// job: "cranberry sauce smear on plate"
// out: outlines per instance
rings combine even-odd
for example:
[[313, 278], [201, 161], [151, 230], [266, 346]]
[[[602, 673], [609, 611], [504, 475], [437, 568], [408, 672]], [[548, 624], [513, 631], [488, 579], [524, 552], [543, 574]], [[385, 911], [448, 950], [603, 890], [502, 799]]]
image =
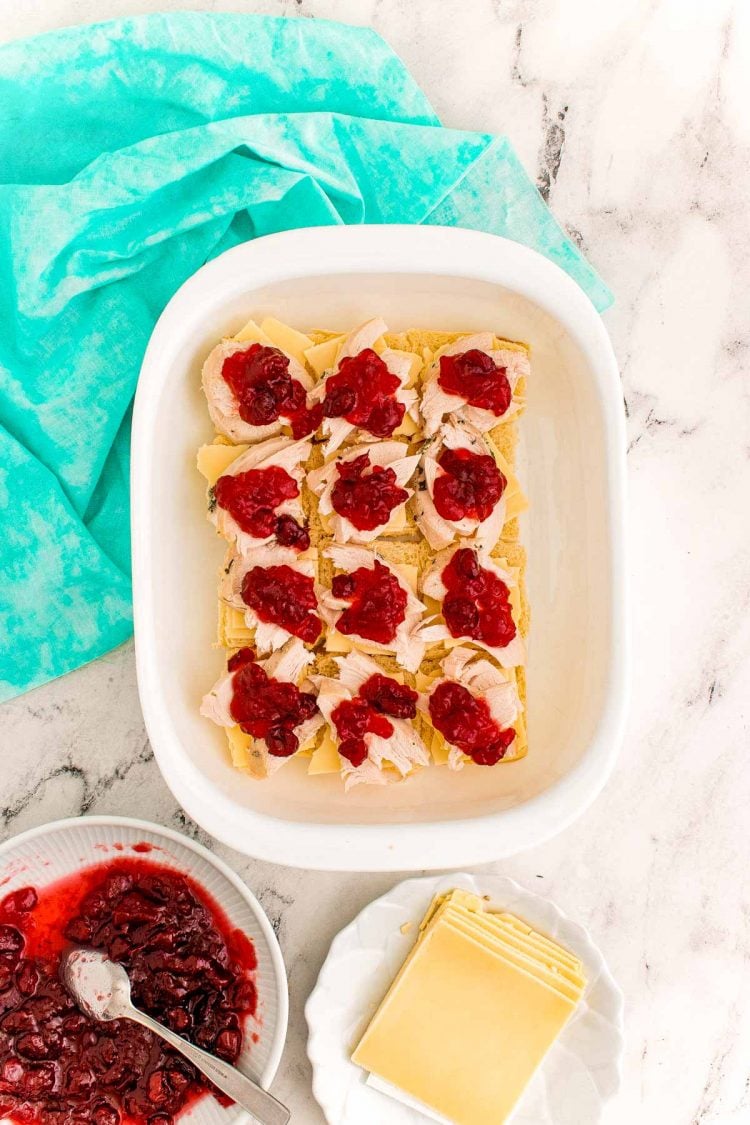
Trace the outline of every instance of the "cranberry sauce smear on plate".
[[233, 928], [220, 907], [189, 877], [142, 858], [119, 858], [68, 877], [42, 889], [23, 887], [0, 900], [0, 1117], [42, 1125], [172, 1125], [177, 1115], [210, 1092], [224, 1105], [231, 1103], [184, 1059], [147, 1030], [128, 1020], [97, 1022], [84, 1017], [61, 983], [60, 968], [63, 955], [73, 947], [99, 948], [127, 969], [135, 1005], [194, 1043], [235, 1065], [243, 1044], [243, 1021], [256, 1013], [256, 993], [253, 976], [257, 963], [253, 945], [243, 933]]

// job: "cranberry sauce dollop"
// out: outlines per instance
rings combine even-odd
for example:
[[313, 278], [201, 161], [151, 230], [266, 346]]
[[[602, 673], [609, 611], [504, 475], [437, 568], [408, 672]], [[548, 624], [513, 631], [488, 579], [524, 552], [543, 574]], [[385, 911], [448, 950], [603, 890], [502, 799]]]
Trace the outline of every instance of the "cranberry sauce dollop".
[[211, 1090], [223, 1104], [231, 1104], [185, 1060], [148, 1031], [127, 1020], [102, 1023], [82, 1015], [60, 981], [60, 959], [67, 949], [81, 945], [103, 950], [128, 970], [135, 1004], [197, 1045], [235, 1064], [242, 1048], [244, 1018], [256, 1011], [256, 993], [252, 975], [257, 963], [252, 943], [231, 925], [217, 904], [191, 879], [143, 858], [117, 858], [37, 891], [30, 886], [14, 892], [0, 901], [0, 1117], [42, 1125], [172, 1125], [176, 1115]]
[[404, 621], [407, 602], [407, 594], [392, 572], [377, 559], [372, 567], [359, 567], [351, 575], [337, 575], [332, 580], [332, 592], [334, 597], [349, 601], [349, 607], [343, 611], [337, 622], [337, 630], [345, 635], [354, 634], [382, 644], [389, 644], [394, 640], [398, 626]]
[[391, 373], [382, 359], [371, 349], [364, 349], [355, 356], [342, 359], [336, 373], [329, 377], [326, 384], [326, 395], [323, 405], [323, 415], [330, 418], [340, 417], [378, 437], [389, 437], [404, 419], [405, 406], [396, 399], [395, 393], [401, 385], [398, 377]]
[[276, 516], [276, 509], [286, 501], [299, 496], [299, 487], [293, 477], [278, 465], [265, 468], [248, 470], [234, 475], [229, 474], [220, 477], [214, 486], [213, 493], [217, 504], [231, 516], [242, 530], [255, 538], [264, 539], [274, 535], [279, 543], [301, 551], [308, 550], [310, 539], [307, 529], [299, 524], [291, 515]]
[[301, 692], [295, 684], [272, 679], [256, 661], [252, 648], [243, 648], [228, 660], [228, 670], [235, 673], [232, 680], [233, 695], [230, 707], [232, 717], [246, 733], [265, 740], [269, 753], [274, 756], [287, 757], [295, 753], [300, 744], [294, 728], [314, 716], [318, 709], [313, 694]]
[[285, 564], [275, 566], [251, 568], [244, 577], [241, 590], [242, 599], [257, 615], [261, 621], [278, 625], [307, 643], [313, 644], [321, 634], [321, 622], [316, 612], [317, 606], [313, 578], [294, 570]]
[[391, 678], [381, 674], [374, 674], [362, 685], [358, 694], [354, 699], [344, 701], [335, 708], [331, 716], [339, 738], [339, 753], [356, 767], [362, 764], [367, 756], [367, 747], [364, 737], [369, 732], [389, 739], [394, 729], [387, 717], [406, 719], [415, 718], [418, 694], [408, 687]]
[[290, 422], [294, 438], [301, 438], [317, 429], [322, 420], [322, 410], [319, 406], [308, 409], [306, 392], [302, 383], [289, 374], [289, 358], [279, 349], [255, 343], [249, 347], [235, 352], [223, 361], [222, 376], [237, 400], [240, 417], [251, 425], [264, 426], [274, 423], [281, 418]]
[[491, 456], [477, 454], [465, 449], [444, 449], [438, 459], [438, 464], [444, 472], [435, 479], [433, 498], [436, 510], [445, 520], [456, 521], [467, 518], [483, 521], [488, 518], [501, 498], [507, 482]]
[[477, 349], [471, 349], [466, 352], [455, 355], [441, 355], [438, 383], [446, 392], [463, 397], [470, 405], [486, 409], [499, 417], [506, 413], [512, 401], [512, 391], [505, 368], [497, 366], [490, 355]]
[[391, 467], [371, 466], [369, 454], [365, 453], [350, 461], [337, 463], [338, 478], [332, 488], [331, 499], [333, 508], [339, 515], [348, 519], [357, 529], [369, 531], [388, 523], [392, 511], [408, 499], [408, 492], [397, 485], [395, 472]]
[[459, 749], [479, 765], [492, 765], [501, 760], [515, 737], [515, 731], [511, 728], [502, 730], [492, 717], [489, 707], [484, 699], [476, 697], [464, 686], [454, 681], [441, 681], [431, 694], [428, 705], [433, 726], [443, 735], [447, 742]]
[[508, 587], [495, 573], [480, 566], [476, 552], [468, 548], [461, 548], [454, 553], [449, 564], [442, 571], [442, 580], [447, 590], [441, 611], [452, 637], [466, 636], [494, 647], [506, 647], [516, 635], [516, 627], [513, 620]]

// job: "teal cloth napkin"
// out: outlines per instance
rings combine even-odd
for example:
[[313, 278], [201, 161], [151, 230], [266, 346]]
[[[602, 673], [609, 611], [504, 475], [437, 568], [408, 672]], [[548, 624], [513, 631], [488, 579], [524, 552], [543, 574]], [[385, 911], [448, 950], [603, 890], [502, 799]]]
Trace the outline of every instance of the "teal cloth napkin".
[[11, 697], [89, 661], [124, 641], [132, 633], [128, 492], [130, 407], [143, 352], [156, 319], [173, 293], [202, 263], [234, 245], [270, 232], [310, 225], [397, 222], [457, 225], [501, 234], [538, 249], [568, 271], [601, 310], [611, 302], [609, 291], [555, 221], [504, 138], [445, 129], [399, 59], [373, 31], [321, 21], [180, 12], [123, 20], [54, 33], [0, 48], [0, 570], [0, 699]]

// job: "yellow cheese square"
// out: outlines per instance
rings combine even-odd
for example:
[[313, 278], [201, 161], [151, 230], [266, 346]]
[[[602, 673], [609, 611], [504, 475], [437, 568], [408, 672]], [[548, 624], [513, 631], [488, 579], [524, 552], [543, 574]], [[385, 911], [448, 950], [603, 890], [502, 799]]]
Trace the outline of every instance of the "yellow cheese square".
[[294, 329], [282, 322], [272, 317], [267, 317], [261, 322], [260, 329], [275, 346], [294, 358], [303, 366], [305, 365], [305, 352], [313, 346], [310, 337]]
[[265, 346], [273, 346], [272, 341], [265, 334], [255, 321], [250, 319], [234, 337], [234, 340], [240, 342], [259, 343]]
[[232, 762], [235, 767], [241, 769], [247, 769], [250, 764], [250, 750], [253, 740], [252, 736], [242, 731], [240, 727], [237, 725], [225, 729], [226, 736], [230, 751]]
[[508, 1119], [535, 1070], [575, 1009], [575, 1003], [533, 976], [503, 960], [465, 934], [440, 923], [427, 929], [357, 1046], [352, 1061], [414, 1097], [458, 1125], [499, 1125]]
[[222, 443], [200, 446], [197, 457], [197, 466], [199, 471], [207, 480], [209, 487], [213, 487], [218, 479], [223, 475], [234, 460], [249, 449], [249, 445], [227, 445]]
[[315, 775], [340, 772], [341, 766], [341, 760], [337, 748], [330, 733], [327, 729], [320, 744], [313, 752], [307, 774]]
[[320, 379], [327, 371], [335, 366], [337, 356], [345, 337], [342, 335], [326, 340], [319, 344], [307, 348], [305, 352], [305, 358], [308, 364]]

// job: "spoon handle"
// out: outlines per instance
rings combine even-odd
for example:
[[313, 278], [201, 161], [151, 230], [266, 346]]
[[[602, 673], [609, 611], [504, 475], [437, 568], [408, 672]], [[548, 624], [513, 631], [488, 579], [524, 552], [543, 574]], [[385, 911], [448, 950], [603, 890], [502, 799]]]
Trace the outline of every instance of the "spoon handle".
[[231, 1065], [188, 1042], [138, 1009], [132, 1007], [127, 1010], [127, 1016], [158, 1035], [183, 1055], [220, 1089], [229, 1096], [242, 1108], [250, 1112], [261, 1125], [287, 1125], [291, 1115], [289, 1109], [266, 1091]]

